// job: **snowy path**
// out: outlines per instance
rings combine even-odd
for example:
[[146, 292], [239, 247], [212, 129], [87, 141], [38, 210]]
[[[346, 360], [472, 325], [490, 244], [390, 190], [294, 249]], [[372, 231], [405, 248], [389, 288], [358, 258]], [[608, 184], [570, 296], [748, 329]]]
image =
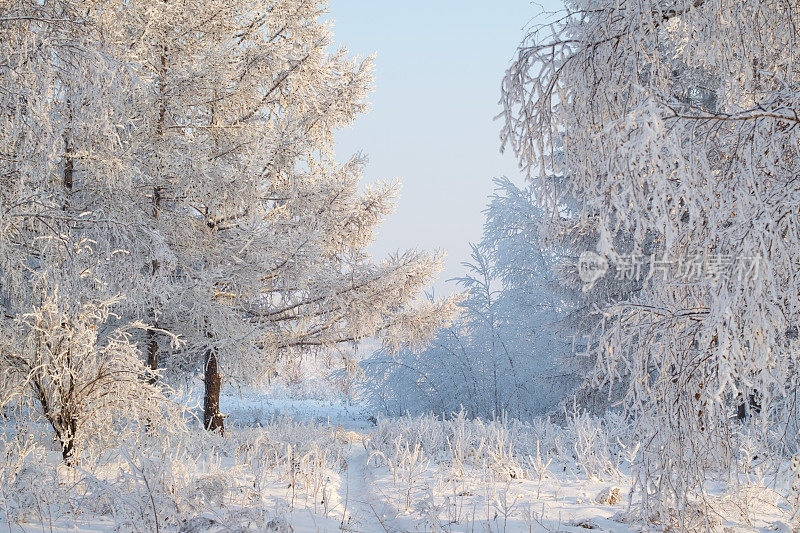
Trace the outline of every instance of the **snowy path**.
[[397, 521], [398, 511], [384, 500], [378, 492], [373, 482], [371, 470], [368, 465], [369, 453], [365, 445], [365, 439], [370, 438], [365, 434], [348, 431], [347, 435], [350, 447], [347, 458], [347, 467], [339, 497], [345, 508], [345, 517], [343, 528], [346, 531], [362, 533], [380, 532], [397, 533], [403, 531], [410, 531], [408, 527], [401, 526]]

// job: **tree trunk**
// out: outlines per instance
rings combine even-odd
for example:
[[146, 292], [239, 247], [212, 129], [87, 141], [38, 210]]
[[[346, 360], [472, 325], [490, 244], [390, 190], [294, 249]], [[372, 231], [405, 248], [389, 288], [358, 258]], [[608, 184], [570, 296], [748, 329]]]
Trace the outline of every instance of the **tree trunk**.
[[[148, 329], [147, 334], [148, 336], [147, 363], [150, 369], [154, 372], [158, 370], [158, 340], [156, 332], [152, 329]], [[148, 384], [154, 385], [157, 381], [157, 376], [154, 374], [148, 378]]]
[[[166, 93], [166, 74], [167, 64], [166, 47], [162, 46], [160, 61], [161, 66], [159, 72], [159, 109], [156, 133], [159, 144], [163, 139], [166, 111], [165, 97]], [[159, 369], [158, 348], [158, 326], [156, 309], [153, 305], [149, 310], [151, 321], [153, 327], [147, 330], [147, 363], [150, 369], [155, 372]], [[157, 174], [159, 181], [152, 189], [152, 213], [154, 220], [158, 220], [159, 216], [162, 188], [159, 184], [162, 173], [161, 163], [159, 165]], [[159, 268], [159, 259], [153, 258], [151, 262], [151, 273], [154, 278]], [[154, 374], [147, 380], [151, 385], [157, 383], [157, 378]]]
[[73, 416], [69, 414], [69, 410], [61, 406], [60, 412], [52, 410], [54, 408], [46, 392], [46, 387], [38, 376], [34, 375], [31, 381], [35, 395], [39, 402], [45, 419], [49, 422], [61, 447], [62, 457], [63, 461], [68, 465], [72, 465], [74, 461], [75, 439], [77, 432], [77, 419]]
[[222, 435], [224, 431], [224, 417], [220, 412], [219, 407], [221, 388], [221, 376], [219, 372], [215, 348], [209, 348], [206, 353], [205, 375], [204, 422], [205, 428], [210, 431], [219, 431]]
[[[69, 133], [65, 131], [64, 134], [64, 166], [62, 178], [62, 183], [66, 191], [66, 196], [65, 201], [62, 207], [64, 211], [68, 210], [70, 206], [70, 195], [73, 189], [74, 179], [74, 160], [71, 153], [71, 147]], [[69, 108], [70, 103], [67, 99], [67, 107]], [[71, 123], [71, 111], [69, 115]]]
[[[157, 371], [159, 367], [158, 348], [158, 334], [156, 330], [158, 326], [156, 319], [156, 314], [155, 307], [151, 307], [149, 311], [153, 327], [147, 330], [148, 345], [147, 346], [147, 363], [149, 367], [153, 372]], [[155, 276], [159, 265], [157, 259], [152, 259], [152, 275]], [[152, 385], [157, 382], [157, 376], [154, 374], [147, 380]]]
[[61, 444], [62, 454], [62, 458], [65, 464], [70, 465], [74, 464], [74, 452], [75, 438], [77, 430], [77, 422], [74, 417], [69, 417], [62, 425], [61, 430], [57, 432]]
[[[71, 192], [73, 188], [74, 177], [74, 161], [71, 156], [67, 156], [65, 161], [65, 165], [63, 175], [63, 182], [64, 186], [67, 190]], [[69, 150], [69, 144], [67, 144], [67, 150]]]

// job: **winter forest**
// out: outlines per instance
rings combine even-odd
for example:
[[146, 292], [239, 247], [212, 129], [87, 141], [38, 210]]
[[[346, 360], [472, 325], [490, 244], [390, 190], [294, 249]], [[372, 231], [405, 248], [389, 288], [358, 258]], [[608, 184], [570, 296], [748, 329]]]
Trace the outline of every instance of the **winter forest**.
[[413, 247], [388, 254], [374, 253], [383, 223], [402, 205], [400, 182], [371, 177], [366, 153], [340, 153], [336, 138], [370, 112], [370, 95], [380, 79], [373, 56], [362, 57], [338, 43], [327, 0], [0, 0], [0, 532], [572, 532], [799, 532], [800, 523], [800, 0], [567, 0], [544, 20], [534, 2], [507, 52], [494, 86], [493, 151], [513, 157], [520, 178], [487, 175], [483, 212], [452, 215], [482, 218], [482, 230], [445, 294], [431, 290], [445, 268], [446, 252]]

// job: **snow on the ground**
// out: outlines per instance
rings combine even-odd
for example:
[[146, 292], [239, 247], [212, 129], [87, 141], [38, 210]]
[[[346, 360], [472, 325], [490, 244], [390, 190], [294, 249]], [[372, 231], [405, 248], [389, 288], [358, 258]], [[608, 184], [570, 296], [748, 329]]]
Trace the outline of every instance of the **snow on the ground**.
[[[618, 445], [628, 436], [621, 420], [574, 416], [562, 427], [543, 420], [530, 426], [512, 421], [489, 422], [471, 421], [462, 416], [443, 421], [430, 416], [375, 420], [361, 404], [323, 399], [287, 399], [237, 391], [223, 398], [223, 410], [230, 414], [225, 438], [197, 433], [193, 441], [153, 453], [135, 447], [91, 472], [69, 472], [57, 467], [57, 454], [50, 450], [43, 464], [26, 465], [17, 479], [0, 491], [0, 531], [29, 531], [156, 531], [202, 532], [206, 531], [361, 532], [443, 531], [448, 532], [598, 531], [631, 532], [642, 530], [625, 521], [631, 479], [629, 473], [637, 449]], [[763, 475], [751, 485], [743, 484], [720, 500], [719, 509], [727, 509], [719, 524], [723, 532], [788, 530], [788, 504], [781, 490], [766, 489]], [[19, 481], [27, 477], [38, 483], [51, 482], [46, 491], [37, 491]]]
[[285, 396], [267, 395], [245, 390], [239, 390], [223, 396], [220, 401], [221, 411], [227, 414], [228, 422], [241, 426], [253, 427], [263, 425], [276, 418], [285, 417], [298, 421], [313, 422], [336, 427], [340, 426], [349, 429], [365, 429], [372, 425], [370, 421], [371, 414], [367, 406], [347, 399], [335, 398], [317, 398], [311, 397], [293, 398]]

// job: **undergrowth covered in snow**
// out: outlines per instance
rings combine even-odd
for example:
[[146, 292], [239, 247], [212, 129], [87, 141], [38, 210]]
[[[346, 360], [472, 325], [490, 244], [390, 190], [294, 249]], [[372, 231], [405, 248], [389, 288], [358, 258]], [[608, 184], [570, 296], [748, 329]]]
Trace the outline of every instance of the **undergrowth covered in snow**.
[[288, 531], [293, 511], [307, 509], [321, 524], [334, 515], [339, 473], [345, 465], [345, 452], [342, 444], [329, 429], [313, 423], [297, 423], [282, 417], [259, 429], [239, 428], [222, 437], [197, 430], [187, 432], [178, 438], [163, 435], [156, 431], [137, 440], [124, 441], [76, 467], [69, 467], [58, 461], [58, 450], [45, 438], [34, 432], [5, 431], [0, 438], [0, 503], [8, 523], [65, 527], [93, 525], [99, 529], [112, 528], [121, 531], [177, 530], [182, 531]]
[[[635, 466], [641, 452], [636, 442], [636, 428], [622, 415], [611, 413], [599, 418], [579, 413], [567, 413], [562, 424], [543, 418], [527, 424], [514, 420], [471, 420], [462, 411], [445, 420], [429, 415], [371, 420], [351, 418], [345, 425], [322, 423], [308, 410], [306, 420], [266, 415], [255, 420], [234, 418], [225, 437], [198, 430], [165, 431], [160, 428], [96, 449], [73, 467], [60, 462], [60, 449], [42, 426], [7, 423], [0, 434], [0, 520], [14, 528], [144, 531], [549, 531], [636, 531], [628, 496], [637, 479]], [[735, 436], [739, 445], [729, 471], [709, 474], [715, 528], [725, 531], [790, 529], [794, 507], [790, 459], [768, 461], [753, 454], [755, 433], [742, 426]], [[669, 522], [653, 525], [668, 530]], [[706, 520], [694, 527], [705, 530]]]

